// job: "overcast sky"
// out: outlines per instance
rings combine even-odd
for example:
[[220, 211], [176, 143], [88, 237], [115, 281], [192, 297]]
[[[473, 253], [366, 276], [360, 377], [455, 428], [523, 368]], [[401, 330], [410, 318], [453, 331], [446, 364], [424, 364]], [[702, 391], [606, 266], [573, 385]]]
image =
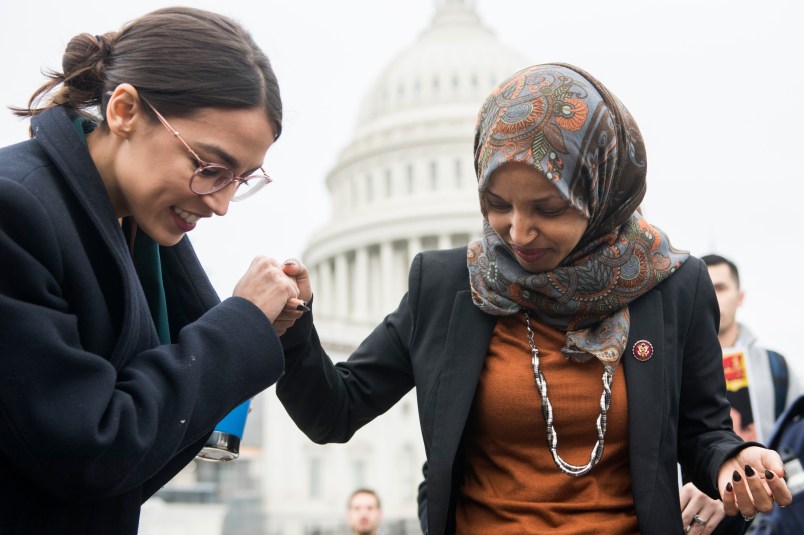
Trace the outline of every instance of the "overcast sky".
[[[593, 73], [627, 105], [642, 129], [649, 155], [648, 193], [643, 207], [648, 220], [666, 231], [674, 244], [699, 256], [714, 251], [733, 258], [740, 266], [747, 297], [739, 318], [750, 325], [764, 343], [788, 355], [804, 379], [804, 352], [797, 342], [802, 320], [802, 241], [798, 226], [802, 213], [804, 85], [802, 22], [804, 11], [800, 0], [767, 0], [763, 2], [712, 0], [645, 1], [641, 0], [577, 0], [573, 3], [532, 0], [477, 0], [479, 15], [501, 40], [535, 63], [558, 61], [573, 63]], [[329, 201], [323, 178], [352, 136], [357, 108], [372, 83], [401, 51], [411, 45], [429, 24], [435, 8], [435, 0], [309, 0], [228, 0], [184, 3], [225, 13], [242, 22], [269, 56], [277, 73], [285, 105], [284, 134], [267, 155], [265, 166], [276, 182], [256, 198], [232, 207], [226, 218], [202, 222], [191, 237], [221, 296], [226, 297], [252, 257], [259, 254], [281, 258], [301, 255], [310, 236], [328, 222]], [[44, 80], [39, 70], [59, 66], [65, 43], [78, 32], [104, 33], [141, 14], [175, 2], [151, 0], [131, 2], [41, 0], [37, 2], [3, 2], [0, 12], [0, 105], [21, 105]], [[25, 139], [28, 124], [0, 112], [0, 146]]]

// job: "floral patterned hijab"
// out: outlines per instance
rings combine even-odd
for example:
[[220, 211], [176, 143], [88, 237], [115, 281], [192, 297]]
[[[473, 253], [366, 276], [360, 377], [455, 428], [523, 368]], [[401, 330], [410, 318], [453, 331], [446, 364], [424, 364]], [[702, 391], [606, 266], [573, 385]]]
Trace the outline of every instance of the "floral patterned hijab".
[[643, 219], [637, 210], [645, 194], [646, 164], [645, 147], [637, 125], [623, 104], [598, 81], [583, 70], [564, 64], [547, 64], [527, 67], [499, 85], [486, 100], [478, 116], [475, 141], [475, 163], [479, 192], [484, 192], [494, 171], [508, 162], [521, 162], [533, 167], [549, 179], [567, 201], [589, 219], [589, 225], [577, 246], [552, 272], [532, 273], [521, 267], [506, 244], [485, 219], [482, 239], [470, 244], [467, 258], [473, 302], [487, 314], [510, 315], [527, 308], [543, 322], [568, 331], [564, 355], [582, 362], [594, 357], [615, 366], [626, 347], [630, 325], [627, 305], [669, 276], [688, 258], [688, 253], [672, 248], [666, 235]]

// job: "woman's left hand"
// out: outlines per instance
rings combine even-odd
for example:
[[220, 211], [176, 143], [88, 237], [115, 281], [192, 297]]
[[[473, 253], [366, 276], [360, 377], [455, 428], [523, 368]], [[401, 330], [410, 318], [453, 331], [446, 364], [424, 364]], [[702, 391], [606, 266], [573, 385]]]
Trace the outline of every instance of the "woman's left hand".
[[725, 513], [730, 516], [740, 513], [746, 521], [753, 519], [758, 512], [767, 512], [772, 510], [775, 501], [781, 506], [788, 506], [792, 501], [792, 495], [783, 477], [785, 473], [784, 466], [777, 452], [757, 446], [749, 446], [725, 462], [718, 472], [718, 487], [724, 506]]

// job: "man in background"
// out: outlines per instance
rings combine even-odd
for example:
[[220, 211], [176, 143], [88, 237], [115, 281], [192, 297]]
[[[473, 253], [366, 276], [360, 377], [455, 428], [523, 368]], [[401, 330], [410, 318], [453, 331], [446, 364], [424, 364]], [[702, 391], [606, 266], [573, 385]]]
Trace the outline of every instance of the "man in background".
[[347, 518], [347, 523], [351, 531], [352, 535], [377, 535], [378, 529], [381, 519], [381, 507], [380, 500], [376, 492], [370, 489], [362, 488], [353, 492], [348, 501]]
[[747, 327], [736, 320], [737, 309], [742, 305], [744, 293], [740, 286], [739, 272], [735, 264], [722, 256], [711, 254], [702, 258], [707, 267], [715, 289], [720, 310], [720, 321], [718, 337], [723, 351], [723, 360], [729, 400], [732, 405], [732, 414], [735, 430], [745, 441], [755, 440], [766, 443], [773, 431], [775, 422], [783, 410], [801, 394], [799, 383], [782, 356], [777, 353], [758, 346], [756, 338]]

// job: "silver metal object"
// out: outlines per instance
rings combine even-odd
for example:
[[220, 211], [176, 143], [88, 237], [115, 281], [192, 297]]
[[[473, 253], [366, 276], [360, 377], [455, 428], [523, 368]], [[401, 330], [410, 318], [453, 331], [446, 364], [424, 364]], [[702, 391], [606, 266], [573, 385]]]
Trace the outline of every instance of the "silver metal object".
[[539, 352], [535, 345], [534, 333], [531, 327], [528, 310], [524, 309], [524, 313], [528, 332], [528, 341], [531, 348], [534, 378], [542, 400], [542, 412], [546, 423], [547, 439], [548, 447], [552, 457], [559, 470], [568, 475], [575, 477], [585, 475], [599, 462], [602, 457], [607, 426], [607, 414], [611, 401], [611, 385], [613, 378], [614, 367], [604, 363], [604, 371], [602, 376], [603, 390], [600, 401], [600, 414], [596, 422], [596, 427], [598, 439], [592, 450], [589, 462], [580, 466], [571, 464], [562, 459], [557, 450], [558, 437], [553, 424], [553, 410], [547, 392], [547, 382], [540, 369]]
[[210, 436], [202, 449], [196, 456], [199, 459], [207, 461], [221, 462], [230, 461], [238, 458], [239, 454], [240, 438], [232, 434], [215, 430]]

